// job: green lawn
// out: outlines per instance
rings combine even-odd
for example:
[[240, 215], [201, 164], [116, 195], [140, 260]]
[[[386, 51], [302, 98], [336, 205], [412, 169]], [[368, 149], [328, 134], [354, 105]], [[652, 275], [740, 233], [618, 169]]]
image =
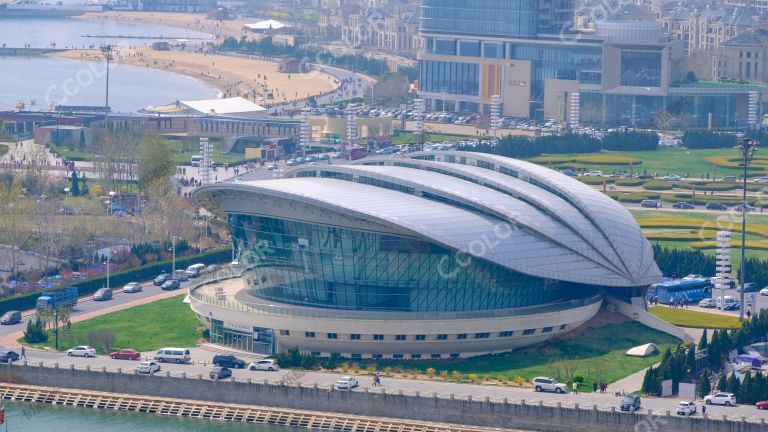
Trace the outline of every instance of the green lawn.
[[735, 328], [740, 326], [738, 318], [734, 316], [729, 316], [683, 309], [678, 309], [665, 306], [651, 307], [650, 312], [660, 318], [672, 324], [683, 327], [710, 328]]
[[[201, 326], [188, 305], [182, 302], [184, 296], [180, 295], [116, 312], [72, 324], [71, 332], [60, 329], [60, 351], [82, 344], [93, 345], [101, 354], [105, 353], [104, 347], [90, 340], [89, 333], [99, 329], [110, 329], [115, 335], [114, 348], [130, 348], [140, 351], [150, 351], [167, 346], [182, 347], [194, 346], [201, 336]], [[44, 345], [51, 348], [55, 346], [53, 334]], [[18, 341], [23, 342], [23, 338]]]
[[[503, 378], [509, 382], [520, 376], [528, 383], [535, 376], [558, 376], [556, 369], [561, 361], [571, 361], [576, 363], [575, 374], [585, 377], [583, 389], [591, 391], [593, 381], [601, 377], [609, 382], [618, 380], [660, 361], [660, 355], [645, 358], [629, 357], [624, 354], [629, 348], [651, 342], [655, 343], [662, 353], [667, 348], [676, 347], [679, 342], [676, 338], [649, 328], [633, 321], [581, 329], [582, 334], [565, 341], [555, 341], [507, 353], [481, 356], [458, 360], [421, 361], [408, 364], [408, 368], [416, 368], [423, 373], [429, 368], [434, 368], [437, 375], [445, 370], [450, 378], [454, 370], [464, 374], [477, 374], [480, 381], [486, 376], [495, 379]], [[402, 363], [376, 361], [376, 367], [403, 367]], [[560, 381], [566, 381], [567, 377], [559, 376]]]
[[[605, 151], [597, 153], [577, 154], [558, 154], [557, 157], [570, 157], [596, 155], [611, 155], [639, 159], [643, 163], [633, 166], [633, 172], [657, 172], [661, 177], [671, 173], [682, 175], [687, 172], [693, 177], [698, 177], [705, 173], [709, 172], [711, 177], [713, 167], [712, 163], [706, 160], [707, 157], [718, 156], [737, 157], [735, 149], [700, 149], [690, 150], [683, 148], [667, 148], [654, 151]], [[613, 165], [603, 164], [593, 164], [580, 162], [579, 165], [585, 166], [587, 170], [600, 170], [607, 174], [612, 174], [614, 170], [629, 170], [628, 164], [617, 164]], [[728, 175], [738, 175], [740, 170], [732, 168], [718, 167], [716, 173], [718, 178]]]

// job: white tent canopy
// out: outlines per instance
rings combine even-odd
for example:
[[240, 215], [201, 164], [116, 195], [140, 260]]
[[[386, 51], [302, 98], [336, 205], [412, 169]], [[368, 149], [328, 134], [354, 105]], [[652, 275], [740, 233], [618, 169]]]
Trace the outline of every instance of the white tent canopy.
[[250, 24], [246, 24], [245, 27], [251, 30], [261, 31], [268, 30], [277, 30], [288, 27], [293, 27], [289, 24], [285, 23], [272, 19]]
[[626, 355], [640, 357], [647, 357], [656, 353], [658, 349], [656, 345], [652, 343], [648, 343], [643, 345], [637, 346], [630, 349], [626, 353]]

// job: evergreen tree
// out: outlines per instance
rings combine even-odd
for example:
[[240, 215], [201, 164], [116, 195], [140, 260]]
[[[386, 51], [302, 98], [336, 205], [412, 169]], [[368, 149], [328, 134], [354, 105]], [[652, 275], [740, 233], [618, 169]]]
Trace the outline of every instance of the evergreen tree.
[[80, 195], [80, 189], [78, 179], [78, 177], [75, 171], [73, 169], [71, 176], [71, 181], [70, 192], [73, 197], [76, 197]]
[[86, 142], [84, 132], [82, 129], [81, 132], [78, 145], [80, 151], [83, 151], [85, 148], [85, 144]]
[[711, 384], [709, 380], [708, 374], [704, 370], [699, 377], [699, 381], [697, 387], [697, 393], [700, 398], [702, 398], [707, 395], [711, 394]]
[[721, 365], [720, 354], [720, 332], [716, 329], [714, 329], [711, 341], [708, 347], [708, 356], [709, 366], [715, 370], [719, 370]]
[[739, 381], [734, 372], [728, 377], [726, 391], [732, 393], [738, 397], [740, 393], [740, 388], [741, 386]]
[[737, 400], [742, 403], [748, 403], [752, 404], [756, 402], [754, 399], [754, 392], [752, 374], [749, 372], [747, 372], [742, 382], [738, 393], [735, 393]]
[[728, 382], [726, 375], [722, 373], [718, 375], [717, 390], [722, 392], [727, 391], [727, 380]]
[[698, 345], [698, 349], [700, 350], [704, 350], [708, 348], [708, 335], [706, 327], [703, 331], [701, 338]]

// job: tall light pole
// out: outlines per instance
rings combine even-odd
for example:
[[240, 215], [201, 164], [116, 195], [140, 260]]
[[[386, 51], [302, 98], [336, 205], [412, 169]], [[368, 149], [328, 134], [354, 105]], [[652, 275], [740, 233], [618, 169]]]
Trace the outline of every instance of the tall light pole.
[[730, 287], [731, 268], [730, 257], [730, 242], [731, 240], [730, 231], [721, 230], [717, 232], [716, 253], [716, 287], [720, 292], [720, 309], [723, 310], [725, 306], [724, 297], [724, 290]]
[[743, 167], [743, 179], [742, 202], [742, 228], [741, 251], [741, 261], [739, 273], [740, 283], [740, 321], [744, 321], [745, 293], [745, 275], [746, 271], [745, 252], [747, 201], [746, 195], [747, 191], [747, 173], [748, 167], [752, 160], [757, 149], [759, 143], [749, 138], [744, 137], [736, 148], [739, 151], [741, 159], [740, 166]]
[[176, 255], [175, 248], [176, 236], [172, 236], [172, 249], [171, 247], [172, 253], [172, 274], [171, 272], [172, 277], [175, 272], [176, 268], [175, 266], [176, 264]]
[[111, 247], [108, 247], [107, 250], [106, 271], [107, 269], [106, 282], [106, 288], [109, 289], [110, 287], [110, 269], [111, 251]]
[[107, 65], [106, 75], [105, 108], [105, 127], [107, 124], [107, 117], [110, 110], [109, 107], [109, 73], [110, 63], [112, 59], [112, 51], [113, 47], [110, 43], [106, 45], [102, 45], [100, 49], [106, 61]]

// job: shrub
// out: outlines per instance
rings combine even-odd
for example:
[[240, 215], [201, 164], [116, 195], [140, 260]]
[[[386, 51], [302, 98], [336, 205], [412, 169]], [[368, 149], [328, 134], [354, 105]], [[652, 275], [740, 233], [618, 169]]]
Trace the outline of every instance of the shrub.
[[430, 367], [426, 369], [426, 373], [431, 377], [433, 377], [435, 374], [436, 370], [434, 368]]
[[689, 149], [724, 148], [730, 148], [735, 146], [737, 142], [736, 135], [707, 131], [686, 131], [682, 138], [682, 142], [683, 146]]
[[644, 189], [657, 191], [660, 190], [671, 190], [676, 184], [661, 180], [653, 180], [645, 183], [643, 186]]
[[45, 332], [44, 327], [42, 320], [39, 317], [33, 320], [29, 320], [27, 324], [27, 328], [24, 332], [24, 337], [26, 342], [31, 343], [45, 343], [48, 339], [48, 334]]
[[590, 185], [600, 185], [604, 183], [604, 182], [609, 184], [614, 182], [616, 179], [605, 177], [597, 177], [585, 176], [581, 176], [577, 178], [584, 183]]
[[473, 373], [469, 374], [468, 373], [467, 377], [470, 381], [475, 382], [479, 381], [478, 380], [478, 375]]
[[448, 372], [447, 370], [444, 370], [440, 371], [440, 377], [443, 379], [447, 379], [448, 377]]
[[627, 178], [620, 178], [615, 181], [616, 186], [624, 186], [633, 187], [640, 186], [646, 183], [648, 181], [643, 179]]
[[454, 380], [459, 381], [463, 378], [463, 374], [461, 372], [457, 371], [453, 371], [451, 374], [451, 376]]
[[573, 381], [578, 383], [580, 384], [584, 383], [584, 377], [580, 375], [574, 375], [573, 377]]

